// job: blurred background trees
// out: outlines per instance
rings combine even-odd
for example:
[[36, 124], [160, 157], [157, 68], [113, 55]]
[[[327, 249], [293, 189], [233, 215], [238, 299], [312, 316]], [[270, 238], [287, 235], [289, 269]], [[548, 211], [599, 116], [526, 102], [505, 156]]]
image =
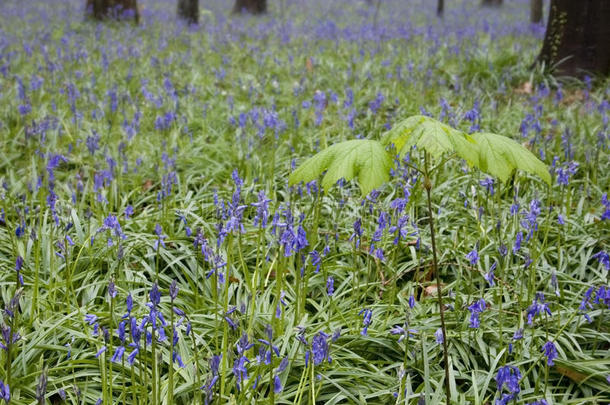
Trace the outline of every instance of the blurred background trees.
[[233, 13], [238, 13], [247, 12], [253, 14], [263, 14], [267, 12], [267, 0], [236, 0], [233, 9]]
[[543, 0], [530, 0], [530, 19], [532, 23], [538, 23], [542, 22], [543, 16]]
[[495, 6], [497, 7], [502, 5], [503, 1], [504, 0], [482, 0], [481, 5], [484, 6]]
[[[545, 37], [537, 60], [560, 75], [583, 76], [585, 72], [593, 73], [610, 74], [610, 4], [610, 0], [551, 0]], [[86, 0], [87, 15], [97, 20], [110, 18], [139, 20], [139, 12], [136, 0]], [[177, 17], [189, 24], [199, 24], [199, 0], [177, 0]], [[232, 10], [233, 14], [246, 13], [258, 15], [267, 13], [267, 0], [235, 0]], [[544, 18], [543, 0], [530, 0], [530, 22], [535, 23], [542, 23]], [[481, 6], [501, 7], [504, 0], [481, 0]], [[436, 0], [436, 16], [443, 17], [445, 5], [444, 0]], [[284, 15], [284, 3], [280, 2], [281, 15]], [[365, 0], [369, 4], [376, 4], [371, 0]], [[377, 9], [381, 2], [377, 1]]]
[[584, 0], [580, 1], [568, 0], [551, 0], [550, 12], [545, 37], [538, 61], [554, 69], [557, 74], [582, 77], [585, 73], [610, 74], [610, 0]]
[[97, 20], [101, 20], [107, 18], [131, 19], [132, 17], [137, 23], [139, 20], [139, 12], [137, 6], [137, 0], [87, 0], [86, 7], [86, 14]]
[[177, 16], [189, 24], [198, 24], [199, 18], [199, 4], [198, 0], [178, 0], [177, 9]]

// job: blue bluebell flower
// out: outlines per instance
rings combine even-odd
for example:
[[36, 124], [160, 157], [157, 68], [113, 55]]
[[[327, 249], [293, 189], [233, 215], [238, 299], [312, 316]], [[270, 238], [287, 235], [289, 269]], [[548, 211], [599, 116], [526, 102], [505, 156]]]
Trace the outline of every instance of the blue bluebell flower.
[[508, 365], [500, 368], [495, 378], [498, 392], [502, 393], [504, 386], [510, 392], [507, 394], [503, 394], [501, 399], [496, 400], [496, 405], [507, 404], [516, 398], [520, 391], [520, 384], [521, 374], [519, 369], [514, 366]]
[[592, 258], [594, 258], [598, 260], [600, 264], [604, 266], [606, 270], [610, 270], [610, 257], [607, 252], [606, 252], [602, 250], [592, 256]]
[[7, 404], [9, 403], [11, 398], [10, 389], [8, 383], [4, 383], [1, 379], [0, 382], [0, 399], [1, 399], [5, 400]]
[[487, 192], [488, 193], [493, 196], [494, 194], [494, 183], [495, 183], [494, 179], [490, 177], [486, 177], [485, 179], [480, 181], [479, 184], [485, 188]]
[[442, 328], [438, 328], [435, 333], [435, 340], [438, 345], [443, 344], [444, 340], [444, 336]]
[[538, 292], [535, 297], [527, 311], [527, 321], [528, 325], [532, 326], [535, 317], [541, 314], [547, 314], [548, 316], [552, 316], [548, 303], [545, 302], [544, 293]]
[[327, 293], [329, 297], [332, 297], [334, 292], [334, 278], [331, 276], [329, 276], [327, 280], [327, 285], [326, 283], [327, 289]]
[[480, 315], [486, 308], [486, 301], [482, 298], [469, 305], [468, 309], [470, 312], [470, 321], [469, 328], [478, 328], [480, 325]]
[[368, 309], [364, 308], [366, 309], [362, 309], [359, 313], [359, 315], [363, 315], [363, 328], [360, 334], [366, 336], [368, 333], [368, 328], [372, 321], [372, 310]]
[[472, 251], [469, 252], [466, 256], [472, 266], [476, 265], [478, 263], [479, 259], [478, 250], [478, 246], [475, 246]]
[[542, 350], [544, 354], [547, 358], [547, 365], [549, 366], [553, 366], [554, 364], [554, 360], [557, 356], [557, 350], [555, 344], [551, 341], [547, 341], [543, 346], [541, 350]]
[[311, 350], [313, 357], [314, 365], [317, 366], [321, 364], [325, 360], [329, 360], [329, 354], [328, 335], [320, 330], [314, 337], [312, 341]]

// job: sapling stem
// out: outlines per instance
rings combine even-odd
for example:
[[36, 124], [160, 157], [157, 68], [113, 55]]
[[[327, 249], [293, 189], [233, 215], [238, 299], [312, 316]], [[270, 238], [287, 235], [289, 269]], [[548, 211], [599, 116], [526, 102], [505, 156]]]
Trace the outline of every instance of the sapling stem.
[[429, 176], [428, 165], [428, 154], [426, 151], [425, 154], [424, 187], [426, 191], [428, 212], [429, 214], [429, 224], [431, 236], [431, 241], [433, 257], [433, 271], [436, 281], [438, 303], [440, 312], [441, 328], [443, 335], [443, 357], [445, 376], [445, 392], [447, 401], [447, 405], [449, 405], [451, 396], [450, 392], [449, 377], [448, 349], [447, 342], [447, 336], [444, 315], [444, 307], [442, 297], [442, 292], [440, 280], [438, 272], [437, 255], [435, 238], [433, 214], [431, 204], [431, 194], [432, 184]]

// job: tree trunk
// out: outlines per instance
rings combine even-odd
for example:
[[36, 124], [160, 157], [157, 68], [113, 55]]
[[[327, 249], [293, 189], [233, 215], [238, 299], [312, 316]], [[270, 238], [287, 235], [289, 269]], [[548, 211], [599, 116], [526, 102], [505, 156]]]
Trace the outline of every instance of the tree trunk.
[[198, 24], [199, 18], [199, 7], [198, 0], [178, 0], [177, 11], [177, 16], [186, 22], [191, 25]]
[[542, 22], [543, 16], [543, 0], [530, 0], [530, 10], [531, 12], [530, 19], [532, 23], [538, 23]]
[[444, 0], [438, 0], [437, 5], [437, 15], [438, 17], [442, 17], [444, 12]]
[[502, 5], [503, 4], [503, 0], [482, 0], [481, 5], [484, 6], [493, 6], [498, 7]]
[[552, 0], [545, 37], [538, 61], [556, 69], [555, 73], [572, 76], [583, 76], [586, 72], [610, 75], [610, 23], [610, 1], [606, 0]]
[[236, 13], [248, 12], [254, 14], [263, 14], [267, 12], [267, 0], [236, 0], [233, 9], [233, 13], [238, 14]]
[[133, 18], [137, 24], [139, 20], [139, 12], [137, 6], [137, 0], [87, 0], [86, 7], [86, 15], [98, 20], [101, 20], [106, 18], [125, 19]]

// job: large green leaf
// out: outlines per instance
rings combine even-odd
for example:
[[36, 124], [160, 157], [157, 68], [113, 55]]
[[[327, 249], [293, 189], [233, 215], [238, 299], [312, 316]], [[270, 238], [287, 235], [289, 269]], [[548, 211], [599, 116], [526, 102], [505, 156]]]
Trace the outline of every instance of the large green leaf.
[[515, 169], [518, 169], [538, 176], [551, 185], [551, 178], [547, 166], [527, 149], [515, 141], [507, 137], [491, 133], [475, 133], [470, 136], [477, 142], [479, 151], [479, 168], [503, 181], [507, 180]]
[[351, 140], [335, 144], [320, 152], [306, 161], [289, 176], [289, 184], [295, 184], [299, 182], [308, 182], [318, 178], [325, 170], [326, 172], [322, 181], [322, 187], [327, 190], [342, 178], [348, 181], [356, 177], [358, 178], [361, 191], [364, 196], [389, 180], [389, 173], [393, 163], [390, 155], [378, 141], [368, 140]]
[[417, 115], [408, 118], [395, 125], [390, 131], [386, 132], [382, 138], [382, 144], [388, 146], [393, 144], [401, 157], [410, 151], [413, 145], [420, 149], [425, 150], [432, 156], [437, 158], [446, 153], [455, 153], [466, 161], [471, 165], [477, 166], [479, 162], [476, 142], [468, 135], [464, 133], [427, 116]]

